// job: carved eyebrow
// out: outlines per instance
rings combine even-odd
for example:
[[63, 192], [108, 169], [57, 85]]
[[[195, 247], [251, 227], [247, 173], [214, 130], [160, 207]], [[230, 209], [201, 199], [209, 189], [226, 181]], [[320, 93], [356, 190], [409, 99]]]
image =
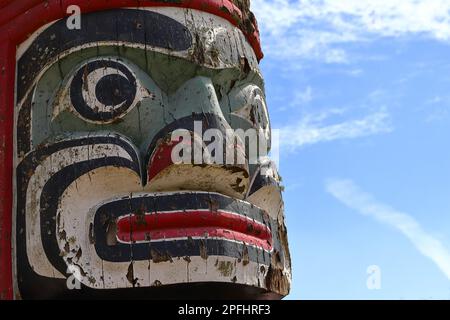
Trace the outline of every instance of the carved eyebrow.
[[85, 14], [81, 17], [83, 22], [80, 30], [69, 30], [66, 26], [66, 19], [59, 20], [53, 24], [40, 34], [36, 38], [20, 58], [18, 62], [17, 93], [17, 102], [21, 101], [35, 79], [43, 68], [65, 51], [88, 43], [94, 43], [98, 41], [116, 41], [146, 45], [176, 51], [183, 51], [189, 49], [192, 44], [192, 36], [187, 27], [181, 23], [167, 16], [151, 11], [131, 9], [118, 9]]

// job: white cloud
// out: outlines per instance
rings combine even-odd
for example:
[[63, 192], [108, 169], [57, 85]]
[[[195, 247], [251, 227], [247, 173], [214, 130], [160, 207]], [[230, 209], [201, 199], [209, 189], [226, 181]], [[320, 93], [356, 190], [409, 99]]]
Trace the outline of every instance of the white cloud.
[[298, 123], [281, 128], [279, 132], [280, 136], [280, 146], [285, 148], [289, 151], [294, 151], [304, 146], [322, 142], [326, 142], [345, 139], [352, 139], [371, 135], [391, 132], [393, 129], [390, 123], [390, 115], [383, 110], [378, 111], [360, 118], [337, 122], [336, 117], [343, 114], [347, 111], [343, 109], [330, 109], [321, 113], [304, 115]]
[[362, 73], [363, 75], [363, 70], [361, 69], [354, 69], [347, 71], [348, 74], [354, 77], [357, 77], [361, 75]]
[[432, 98], [427, 100], [426, 103], [427, 104], [437, 104], [442, 103], [443, 99], [441, 96], [435, 96]]
[[309, 104], [313, 99], [313, 91], [312, 87], [308, 85], [304, 90], [298, 90], [293, 93], [292, 101], [290, 103], [286, 104], [281, 107], [278, 108], [278, 111], [284, 111], [301, 107]]
[[295, 99], [294, 97], [295, 103], [296, 104], [306, 104], [312, 101], [313, 97], [313, 92], [311, 86], [307, 86], [304, 91], [297, 91], [295, 94]]
[[432, 123], [441, 122], [446, 120], [450, 114], [450, 108], [448, 104], [443, 104], [435, 106], [428, 112], [428, 113], [425, 117], [425, 122], [428, 123]]
[[326, 188], [329, 193], [345, 205], [363, 214], [374, 218], [380, 222], [387, 224], [399, 231], [410, 240], [419, 252], [426, 257], [432, 260], [450, 281], [450, 253], [447, 249], [437, 238], [423, 230], [422, 226], [411, 216], [405, 213], [396, 210], [387, 205], [380, 203], [369, 194], [363, 191], [350, 180], [344, 180], [334, 179], [326, 182]]
[[441, 95], [435, 95], [424, 101], [422, 105], [419, 105], [416, 109], [417, 112], [420, 112], [423, 117], [425, 122], [429, 124], [444, 123], [449, 118], [450, 114], [450, 96], [445, 94]]
[[348, 54], [340, 45], [359, 41], [367, 41], [376, 37], [396, 37], [411, 34], [419, 34], [439, 40], [446, 41], [450, 40], [450, 0], [391, 0], [387, 1], [373, 0], [252, 0], [252, 9], [258, 20], [262, 35], [263, 45], [266, 51], [274, 58], [294, 58], [298, 57], [323, 60], [321, 61], [340, 63], [348, 61]]

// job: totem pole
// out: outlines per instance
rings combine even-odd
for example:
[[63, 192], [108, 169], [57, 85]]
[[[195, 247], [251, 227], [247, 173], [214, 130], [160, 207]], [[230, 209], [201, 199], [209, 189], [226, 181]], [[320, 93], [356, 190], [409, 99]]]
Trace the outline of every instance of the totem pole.
[[0, 2], [0, 295], [4, 299], [83, 298], [217, 298], [280, 299], [289, 293], [291, 270], [279, 176], [273, 163], [263, 154], [257, 154], [257, 161], [250, 161], [251, 140], [241, 136], [211, 145], [222, 134], [228, 138], [231, 132], [257, 130], [257, 145], [271, 147], [271, 132], [259, 62], [262, 57], [257, 26], [247, 0], [113, 0], [106, 1], [56, 0], [15, 0]]

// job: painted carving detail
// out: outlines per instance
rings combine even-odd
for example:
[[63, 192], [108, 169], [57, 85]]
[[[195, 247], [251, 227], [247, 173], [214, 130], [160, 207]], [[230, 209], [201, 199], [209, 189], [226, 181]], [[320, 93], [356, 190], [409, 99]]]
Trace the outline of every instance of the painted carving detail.
[[[258, 66], [258, 58], [243, 29], [218, 16], [197, 10], [172, 7], [152, 7], [136, 9], [116, 9], [82, 14], [81, 30], [68, 30], [64, 19], [46, 25], [20, 46], [17, 60], [15, 178], [15, 233], [14, 264], [16, 271], [15, 289], [21, 298], [72, 297], [195, 297], [210, 296], [238, 298], [281, 298], [289, 293], [291, 267], [285, 225], [279, 175], [273, 163], [266, 156], [250, 162], [247, 142], [243, 141], [212, 151], [202, 134], [212, 129], [225, 135], [231, 130], [259, 130], [258, 142], [270, 148], [270, 123], [265, 100], [263, 79]], [[174, 132], [181, 129], [189, 134], [189, 146], [202, 152], [202, 162], [177, 163], [172, 156], [180, 141], [172, 139]], [[243, 162], [216, 162], [217, 152], [242, 156]], [[75, 272], [79, 286], [68, 286], [69, 277]]]

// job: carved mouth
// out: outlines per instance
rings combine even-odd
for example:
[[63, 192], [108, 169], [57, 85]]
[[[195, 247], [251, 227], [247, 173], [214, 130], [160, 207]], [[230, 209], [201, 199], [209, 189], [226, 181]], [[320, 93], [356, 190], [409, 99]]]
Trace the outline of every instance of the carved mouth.
[[250, 260], [257, 259], [259, 252], [273, 252], [273, 221], [265, 211], [245, 201], [239, 200], [218, 193], [185, 191], [183, 192], [151, 193], [139, 193], [126, 197], [113, 199], [100, 205], [95, 212], [92, 228], [92, 239], [98, 255], [103, 259], [109, 261], [128, 261], [131, 255], [136, 260], [145, 260], [152, 256], [152, 251], [161, 253], [168, 252], [171, 257], [199, 256], [206, 252], [207, 255], [222, 255], [239, 257], [244, 247], [248, 248]]
[[186, 238], [199, 239], [205, 238], [212, 239], [223, 239], [261, 248], [267, 251], [272, 251], [272, 235], [270, 230], [265, 224], [235, 212], [220, 210], [214, 211], [210, 209], [199, 209], [195, 210], [175, 211], [144, 213], [140, 214], [129, 214], [118, 218], [117, 223], [117, 241], [127, 244], [136, 243], [147, 243], [155, 241], [166, 241], [178, 239], [188, 239]]

